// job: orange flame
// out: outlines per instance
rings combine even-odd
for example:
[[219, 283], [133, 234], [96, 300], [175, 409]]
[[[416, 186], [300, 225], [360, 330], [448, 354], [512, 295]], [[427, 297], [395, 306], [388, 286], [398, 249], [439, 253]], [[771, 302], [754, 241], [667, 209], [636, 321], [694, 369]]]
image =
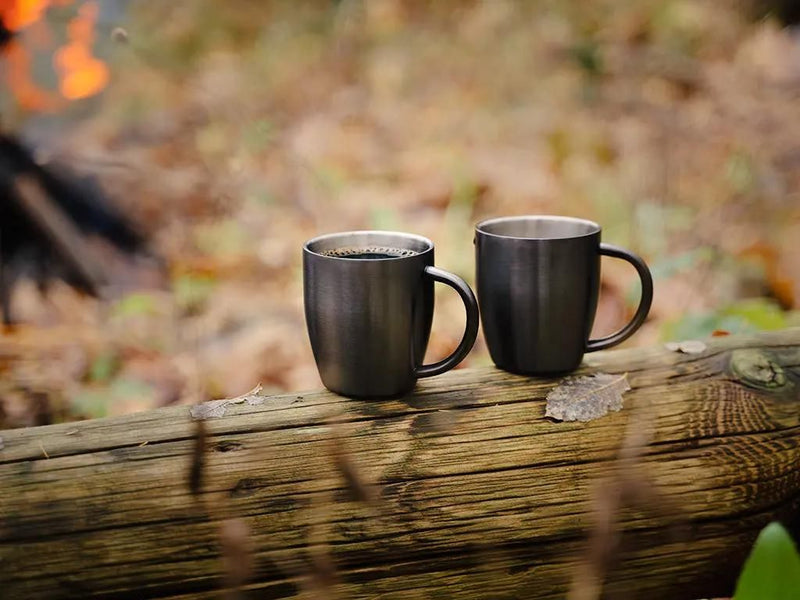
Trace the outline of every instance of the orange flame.
[[108, 69], [104, 63], [91, 55], [91, 48], [94, 38], [94, 25], [97, 19], [98, 7], [94, 1], [81, 6], [76, 17], [68, 25], [68, 35], [70, 42], [55, 53], [54, 63], [61, 76], [60, 89], [62, 95], [68, 99], [78, 99], [91, 96], [102, 90], [107, 84], [109, 77]]
[[31, 60], [29, 55], [21, 45], [12, 42], [5, 51], [5, 58], [8, 64], [7, 76], [9, 87], [19, 105], [26, 109], [34, 111], [43, 111], [54, 110], [60, 105], [57, 97], [38, 87], [30, 78], [31, 67], [30, 66]]
[[[67, 25], [68, 43], [54, 52], [53, 65], [59, 77], [59, 92], [67, 100], [86, 98], [99, 93], [108, 83], [110, 73], [105, 63], [92, 55], [91, 50], [95, 35], [94, 28], [98, 15], [97, 0], [90, 0], [78, 8], [78, 13]], [[62, 98], [37, 86], [31, 76], [31, 57], [25, 45], [20, 40], [12, 40], [2, 51], [7, 64], [7, 78], [10, 89], [19, 105], [26, 109], [34, 111], [52, 111], [58, 109], [63, 102]], [[0, 0], [0, 17], [8, 30], [17, 31], [28, 28], [42, 20], [49, 5], [68, 5], [71, 0]], [[28, 43], [38, 47], [42, 45], [42, 37], [28, 38]]]
[[18, 31], [28, 26], [37, 21], [41, 18], [42, 14], [49, 4], [49, 0], [3, 0], [0, 3], [0, 15], [7, 29], [11, 31]]

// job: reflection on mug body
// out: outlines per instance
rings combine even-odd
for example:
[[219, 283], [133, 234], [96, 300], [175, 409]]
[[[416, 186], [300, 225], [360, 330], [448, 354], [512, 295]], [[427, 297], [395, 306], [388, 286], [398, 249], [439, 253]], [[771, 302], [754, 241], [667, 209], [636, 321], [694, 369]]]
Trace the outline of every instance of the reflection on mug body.
[[[652, 278], [643, 260], [629, 251], [601, 242], [601, 227], [593, 222], [576, 218], [552, 216], [525, 216], [490, 219], [477, 224], [475, 233], [477, 289], [484, 333], [492, 359], [497, 366], [511, 372], [527, 374], [554, 374], [573, 370], [579, 365], [585, 352], [609, 347], [624, 341], [639, 328], [648, 314], [652, 299]], [[643, 296], [631, 322], [614, 334], [598, 340], [589, 340], [598, 300], [601, 255], [625, 259], [635, 267], [641, 279]]]
[[[432, 376], [450, 369], [460, 362], [473, 346], [478, 330], [478, 310], [474, 294], [463, 280], [434, 266], [434, 245], [429, 239], [410, 234], [375, 231], [362, 231], [324, 235], [308, 241], [303, 249], [304, 298], [307, 327], [316, 363], [323, 383], [330, 390], [343, 395], [362, 398], [396, 396], [410, 392], [418, 378]], [[467, 326], [462, 341], [452, 355], [433, 365], [422, 365], [430, 334], [434, 305], [433, 285], [436, 280], [450, 285], [461, 295], [467, 311]]]

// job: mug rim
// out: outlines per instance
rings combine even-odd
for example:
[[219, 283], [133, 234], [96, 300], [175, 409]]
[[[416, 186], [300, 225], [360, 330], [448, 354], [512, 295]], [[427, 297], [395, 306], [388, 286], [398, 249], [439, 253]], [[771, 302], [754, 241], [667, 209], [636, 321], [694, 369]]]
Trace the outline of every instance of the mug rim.
[[[416, 234], [404, 232], [388, 230], [353, 230], [351, 231], [342, 231], [319, 235], [307, 240], [303, 245], [303, 250], [314, 256], [326, 259], [351, 262], [374, 262], [412, 259], [427, 253], [433, 251], [434, 247], [432, 240], [423, 236]], [[339, 256], [330, 256], [314, 250], [310, 247], [314, 244], [339, 237], [351, 236], [354, 235], [370, 235], [393, 236], [405, 239], [410, 239], [418, 242], [426, 246], [423, 250], [419, 251], [407, 256], [401, 256], [381, 258], [373, 258], [369, 259], [361, 258], [354, 258]]]
[[[574, 217], [558, 215], [519, 215], [517, 216], [494, 217], [478, 222], [475, 226], [475, 232], [483, 235], [502, 239], [519, 240], [529, 240], [544, 241], [564, 239], [578, 239], [588, 237], [599, 234], [603, 228], [596, 222], [586, 219]], [[490, 232], [485, 230], [487, 226], [500, 223], [515, 222], [521, 221], [539, 221], [564, 222], [587, 225], [590, 229], [588, 232], [575, 235], [552, 237], [516, 236]]]

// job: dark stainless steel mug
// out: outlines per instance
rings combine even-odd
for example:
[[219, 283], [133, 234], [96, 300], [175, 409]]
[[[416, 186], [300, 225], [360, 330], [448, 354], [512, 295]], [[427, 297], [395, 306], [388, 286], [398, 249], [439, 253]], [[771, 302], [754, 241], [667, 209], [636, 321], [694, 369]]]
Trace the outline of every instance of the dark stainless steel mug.
[[[472, 290], [461, 278], [434, 267], [434, 244], [424, 237], [403, 233], [375, 231], [357, 231], [320, 236], [305, 243], [303, 251], [304, 298], [306, 321], [313, 353], [323, 384], [332, 391], [350, 397], [386, 397], [403, 395], [413, 388], [418, 378], [440, 374], [456, 366], [472, 348], [478, 332], [478, 306]], [[458, 292], [466, 307], [466, 329], [460, 344], [450, 356], [434, 364], [422, 365], [432, 324], [435, 280], [447, 284]]]
[[[580, 364], [584, 353], [610, 347], [628, 338], [642, 325], [650, 309], [653, 292], [651, 275], [643, 260], [627, 250], [601, 242], [601, 227], [594, 222], [568, 217], [546, 216], [501, 217], [484, 221], [475, 226], [477, 288], [484, 333], [492, 359], [499, 368], [519, 374], [553, 374], [573, 370]], [[641, 280], [641, 300], [633, 319], [618, 332], [600, 339], [589, 340], [598, 301], [601, 254], [626, 260], [635, 267]]]

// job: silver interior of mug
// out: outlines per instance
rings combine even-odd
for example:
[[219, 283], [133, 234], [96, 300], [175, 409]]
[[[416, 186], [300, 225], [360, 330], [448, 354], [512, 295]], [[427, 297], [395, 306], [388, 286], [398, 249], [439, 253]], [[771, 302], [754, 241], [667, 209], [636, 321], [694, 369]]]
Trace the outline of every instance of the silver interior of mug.
[[[418, 254], [433, 249], [433, 243], [427, 238], [413, 234], [401, 232], [379, 231], [353, 231], [323, 235], [312, 239], [306, 242], [304, 246], [310, 252], [320, 254], [330, 251], [345, 248], [356, 248], [383, 247], [410, 250]], [[384, 260], [398, 260], [404, 257], [393, 257]], [[327, 257], [336, 259], [336, 257]]]
[[477, 230], [485, 234], [511, 238], [528, 239], [564, 239], [580, 237], [595, 234], [601, 230], [600, 226], [595, 222], [571, 217], [553, 216], [521, 216], [519, 217], [504, 217], [487, 220], [480, 223], [476, 226]]

